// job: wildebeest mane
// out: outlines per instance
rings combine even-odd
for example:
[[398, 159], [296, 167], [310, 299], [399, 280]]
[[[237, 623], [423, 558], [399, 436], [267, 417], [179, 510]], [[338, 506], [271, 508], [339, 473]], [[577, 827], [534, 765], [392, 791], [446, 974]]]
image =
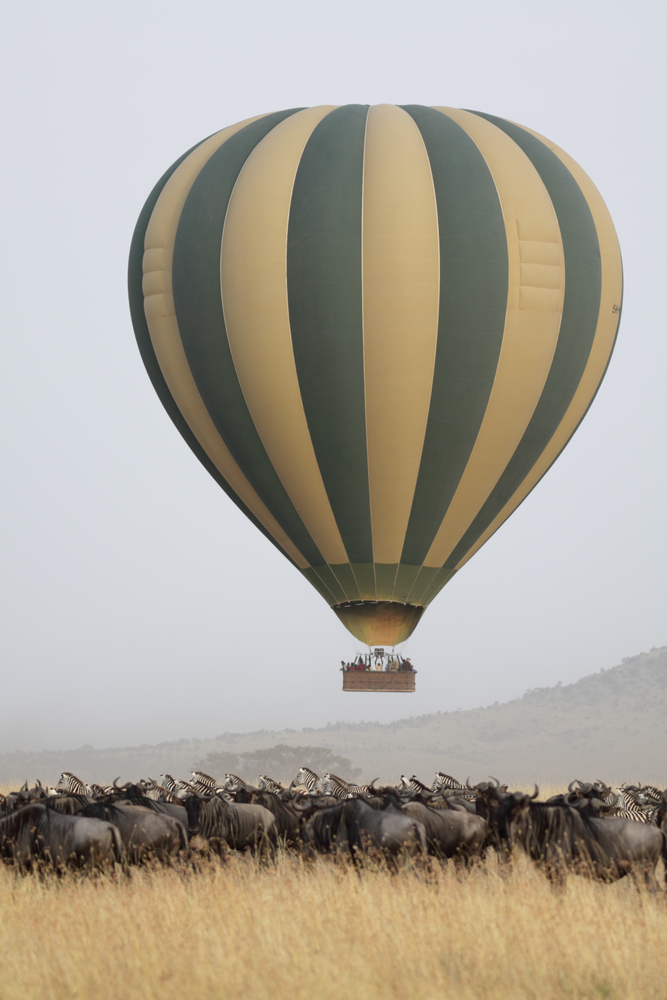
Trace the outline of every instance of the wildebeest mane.
[[123, 817], [123, 813], [118, 807], [112, 803], [98, 802], [87, 802], [76, 815], [83, 816], [81, 817], [100, 819], [116, 825]]
[[207, 839], [216, 836], [220, 836], [224, 839], [235, 839], [239, 837], [240, 832], [237, 813], [230, 805], [218, 796], [214, 796], [201, 806], [199, 813], [199, 834]]

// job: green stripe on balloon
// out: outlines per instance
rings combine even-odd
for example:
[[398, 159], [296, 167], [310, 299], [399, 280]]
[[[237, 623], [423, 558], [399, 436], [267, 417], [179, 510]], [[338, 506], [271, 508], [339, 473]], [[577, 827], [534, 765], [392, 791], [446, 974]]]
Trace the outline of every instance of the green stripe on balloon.
[[140, 214], [132, 239], [128, 265], [128, 288], [131, 317], [139, 350], [151, 382], [161, 402], [175, 426], [189, 447], [215, 481], [244, 514], [276, 547], [289, 561], [293, 561], [227, 483], [199, 443], [177, 406], [166, 383], [155, 354], [144, 311], [143, 278], [143, 260], [145, 235], [153, 210], [164, 187], [176, 169], [201, 143], [197, 143], [175, 161], [155, 185]]
[[473, 112], [500, 128], [521, 147], [539, 173], [552, 201], [562, 235], [565, 263], [565, 290], [561, 327], [552, 365], [534, 414], [515, 452], [494, 489], [446, 563], [446, 567], [455, 567], [495, 518], [520, 486], [550, 441], [571, 402], [584, 371], [594, 339], [599, 315], [601, 290], [601, 263], [598, 236], [587, 201], [570, 171], [547, 145], [519, 126], [491, 115]]
[[336, 599], [312, 567], [307, 568], [300, 571], [308, 581], [329, 604], [332, 605], [338, 603]]
[[346, 595], [346, 600], [360, 600], [361, 596], [355, 576], [352, 567], [349, 562], [344, 564], [332, 564], [331, 569]]
[[292, 109], [268, 115], [250, 124], [232, 136], [209, 158], [193, 184], [180, 216], [173, 255], [172, 278], [175, 308], [180, 334], [187, 360], [198, 390], [217, 431], [254, 490], [298, 549], [311, 564], [324, 561], [287, 494], [268, 457], [251, 417], [238, 380], [226, 332], [220, 288], [220, 250], [225, 217], [234, 184], [250, 153], [272, 128], [301, 109]]
[[417, 566], [423, 562], [451, 502], [473, 448], [491, 392], [503, 338], [507, 301], [508, 273], [507, 239], [502, 211], [493, 178], [477, 146], [459, 125], [442, 113], [424, 106], [403, 106], [419, 127], [431, 164], [438, 215], [441, 272], [438, 337], [431, 402], [418, 479], [401, 562]]
[[393, 599], [403, 603], [407, 603], [410, 595], [420, 571], [421, 567], [417, 566], [403, 564], [399, 564], [394, 585], [394, 595]]
[[296, 369], [307, 422], [322, 478], [350, 562], [373, 562], [365, 420], [361, 260], [364, 141], [368, 106], [346, 105], [331, 112], [314, 129], [303, 151], [292, 192], [287, 245], [287, 274], [290, 323]]
[[[415, 587], [415, 593], [411, 596], [414, 603], [419, 604], [428, 605], [455, 574], [456, 570], [446, 567], [441, 567], [429, 581], [426, 577], [423, 577], [421, 582], [427, 584], [423, 589]], [[421, 589], [420, 593], [416, 592]]]

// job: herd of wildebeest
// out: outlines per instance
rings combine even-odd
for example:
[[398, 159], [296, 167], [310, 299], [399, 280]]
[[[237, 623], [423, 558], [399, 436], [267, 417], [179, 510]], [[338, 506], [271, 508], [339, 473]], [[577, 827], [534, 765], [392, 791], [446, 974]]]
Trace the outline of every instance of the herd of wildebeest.
[[192, 771], [192, 779], [184, 782], [169, 775], [112, 785], [87, 784], [65, 771], [54, 788], [37, 783], [0, 797], [0, 857], [19, 871], [83, 869], [94, 870], [153, 862], [195, 866], [204, 859], [250, 852], [268, 864], [279, 849], [313, 861], [319, 854], [348, 859], [358, 869], [371, 859], [384, 861], [392, 870], [404, 858], [429, 866], [435, 858], [470, 865], [493, 851], [502, 864], [517, 848], [541, 866], [550, 879], [559, 880], [570, 870], [611, 882], [630, 873], [652, 890], [659, 890], [655, 869], [662, 858], [667, 878], [667, 791], [648, 784], [611, 787], [600, 781], [573, 781], [566, 792], [540, 802], [537, 785], [533, 794], [508, 789], [496, 779], [472, 785], [438, 771], [431, 786], [403, 775], [398, 785], [352, 784], [329, 772], [321, 777], [302, 766], [288, 787], [262, 774], [254, 786], [230, 773], [220, 782], [202, 771]]

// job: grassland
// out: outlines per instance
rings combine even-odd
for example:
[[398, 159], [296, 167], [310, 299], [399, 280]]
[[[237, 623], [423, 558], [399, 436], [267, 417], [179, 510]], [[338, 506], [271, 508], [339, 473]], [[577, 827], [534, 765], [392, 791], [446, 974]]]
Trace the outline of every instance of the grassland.
[[427, 874], [408, 869], [393, 875], [379, 868], [357, 876], [353, 870], [322, 861], [312, 866], [288, 859], [261, 871], [250, 858], [209, 865], [197, 872], [134, 870], [131, 878], [20, 878], [8, 869], [0, 870], [0, 1000], [89, 1000], [167, 1000], [188, 998], [238, 1000], [339, 1000], [343, 998], [407, 1000], [557, 998], [657, 998], [667, 997], [667, 907], [664, 899], [636, 889], [629, 879], [609, 887], [574, 878], [555, 891], [532, 866], [520, 859], [505, 873], [492, 860], [467, 873], [458, 872], [453, 865]]

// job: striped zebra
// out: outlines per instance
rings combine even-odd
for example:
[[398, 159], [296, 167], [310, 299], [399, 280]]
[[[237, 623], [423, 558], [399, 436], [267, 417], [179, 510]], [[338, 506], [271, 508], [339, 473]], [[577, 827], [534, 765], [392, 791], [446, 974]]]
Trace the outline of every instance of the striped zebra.
[[188, 782], [179, 779], [175, 779], [169, 774], [160, 774], [161, 785], [177, 799], [181, 799], [194, 792], [193, 786]]
[[224, 782], [220, 788], [224, 791], [234, 793], [245, 787], [246, 782], [240, 777], [232, 773], [226, 773]]
[[192, 770], [191, 773], [193, 779], [192, 784], [196, 792], [203, 794], [211, 794], [219, 787], [218, 782], [211, 776], [204, 772]]
[[445, 795], [449, 792], [453, 792], [458, 793], [461, 797], [473, 801], [476, 797], [476, 793], [474, 788], [467, 782], [464, 784], [451, 776], [443, 772], [436, 772], [435, 777], [430, 790], [435, 794]]
[[315, 790], [315, 787], [320, 779], [316, 773], [307, 767], [301, 766], [291, 784], [296, 787], [306, 787], [310, 793]]
[[61, 772], [60, 778], [56, 786], [59, 791], [72, 794], [85, 796], [88, 795], [88, 786], [71, 772]]
[[631, 792], [624, 788], [618, 788], [604, 799], [605, 804], [613, 806], [613, 817], [627, 819], [645, 823], [652, 823], [652, 818], [653, 810], [647, 811], [635, 800]]
[[257, 788], [261, 791], [267, 791], [277, 795], [284, 791], [284, 787], [280, 783], [275, 781], [267, 775], [259, 775], [257, 784]]
[[372, 787], [374, 781], [379, 780], [374, 778], [372, 782], [359, 785], [352, 783], [348, 783], [349, 794], [353, 796], [365, 798], [374, 794], [374, 790]]
[[319, 794], [333, 796], [338, 799], [344, 799], [348, 798], [350, 793], [348, 783], [341, 778], [328, 771], [316, 784], [315, 789]]
[[640, 787], [641, 793], [647, 796], [652, 803], [659, 804], [663, 801], [663, 792], [655, 786], [649, 785], [645, 785]]
[[654, 786], [648, 785], [630, 785], [624, 784], [622, 787], [634, 800], [636, 804], [648, 810], [653, 810], [662, 804], [662, 792]]
[[431, 789], [420, 781], [414, 773], [408, 781], [403, 774], [401, 777], [401, 783], [398, 789], [403, 793], [408, 792], [412, 794], [417, 794], [421, 792], [431, 792]]
[[95, 799], [99, 799], [104, 798], [108, 793], [108, 786], [102, 786], [96, 783], [92, 783], [86, 786], [88, 795]]
[[447, 789], [454, 789], [462, 791], [469, 790], [467, 786], [460, 783], [458, 780], [443, 772], [437, 771], [430, 790], [435, 793], [439, 793]]

